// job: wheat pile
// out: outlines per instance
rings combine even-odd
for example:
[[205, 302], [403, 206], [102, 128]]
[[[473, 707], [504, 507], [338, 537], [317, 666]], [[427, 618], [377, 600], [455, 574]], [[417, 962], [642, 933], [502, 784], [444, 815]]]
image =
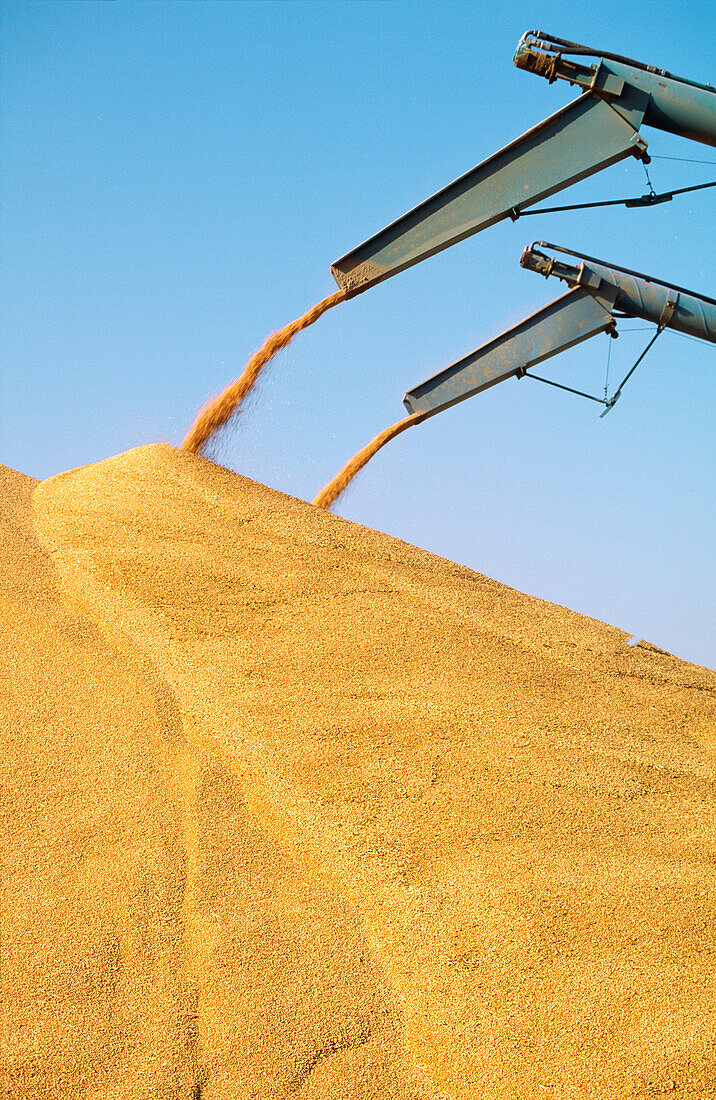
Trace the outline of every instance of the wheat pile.
[[256, 484], [184, 451], [153, 445], [40, 483], [6, 470], [1, 485], [5, 776], [3, 861], [4, 1084], [12, 1100], [290, 1100], [608, 1100], [715, 1097], [713, 779], [716, 675], [642, 644], [629, 648], [624, 632], [517, 592], [483, 576]]

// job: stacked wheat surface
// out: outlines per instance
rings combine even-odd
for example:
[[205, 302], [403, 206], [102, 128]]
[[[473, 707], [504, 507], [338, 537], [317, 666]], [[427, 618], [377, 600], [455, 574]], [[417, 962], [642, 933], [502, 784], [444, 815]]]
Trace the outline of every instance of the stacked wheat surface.
[[182, 451], [150, 446], [42, 483], [5, 471], [2, 504], [7, 760], [4, 861], [5, 1082], [10, 1097], [79, 1100], [419, 1100], [716, 1097], [714, 1006], [713, 778], [716, 676], [644, 645], [628, 648], [623, 632], [506, 588], [489, 579], [263, 487]]

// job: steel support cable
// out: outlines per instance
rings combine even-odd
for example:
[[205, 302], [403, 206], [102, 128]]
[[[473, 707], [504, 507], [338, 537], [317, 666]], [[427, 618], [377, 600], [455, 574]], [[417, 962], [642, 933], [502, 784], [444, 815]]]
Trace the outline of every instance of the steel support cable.
[[608, 343], [608, 349], [605, 374], [604, 397], [606, 403], [608, 393], [609, 377], [610, 364], [612, 343], [611, 334], [609, 334], [610, 336]]
[[692, 163], [705, 165], [716, 166], [716, 161], [712, 161], [690, 158], [677, 157], [655, 154], [651, 154], [651, 160], [663, 160], [676, 161], [684, 163]]
[[671, 201], [674, 196], [690, 192], [716, 187], [716, 180], [706, 183], [695, 185], [658, 194], [652, 193], [640, 197], [567, 205], [548, 208], [521, 210], [515, 207], [509, 214], [514, 222], [521, 217], [558, 212], [615, 206], [624, 206], [629, 208], [646, 207]]
[[529, 378], [554, 387], [564, 391], [593, 401], [605, 405], [605, 410], [599, 415], [602, 419], [614, 405], [621, 395], [623, 388], [662, 332], [666, 330], [664, 325], [659, 325], [655, 334], [648, 343], [616, 390], [611, 398], [607, 399], [611, 342], [609, 346], [604, 394], [604, 398], [598, 397], [543, 377], [532, 374], [526, 369], [517, 374], [518, 379]]
[[621, 395], [624, 386], [644, 358], [647, 353], [664, 330], [665, 325], [659, 325], [654, 336], [648, 343], [611, 398], [605, 402], [606, 407], [601, 417], [605, 416], [607, 412], [611, 409]]

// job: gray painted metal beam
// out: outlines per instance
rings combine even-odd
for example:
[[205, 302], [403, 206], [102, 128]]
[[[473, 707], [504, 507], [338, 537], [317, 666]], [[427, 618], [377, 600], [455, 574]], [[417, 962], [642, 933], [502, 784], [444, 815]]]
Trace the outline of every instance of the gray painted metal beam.
[[331, 270], [339, 286], [350, 297], [475, 233], [630, 155], [641, 156], [647, 145], [637, 132], [648, 104], [648, 96], [627, 86], [619, 100], [618, 110], [608, 101], [587, 92], [427, 200], [333, 264]]
[[515, 326], [407, 393], [404, 398], [404, 404], [410, 413], [422, 412], [435, 413], [503, 381], [512, 376], [518, 376], [527, 369], [607, 329], [613, 324], [612, 305], [616, 288], [607, 285], [597, 293], [578, 287], [569, 291]]

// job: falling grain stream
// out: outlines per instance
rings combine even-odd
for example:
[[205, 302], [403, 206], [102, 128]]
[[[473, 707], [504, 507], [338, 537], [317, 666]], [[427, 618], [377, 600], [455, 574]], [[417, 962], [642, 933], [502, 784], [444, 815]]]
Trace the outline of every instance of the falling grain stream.
[[340, 471], [321, 491], [313, 501], [314, 505], [329, 510], [357, 474], [384, 445], [409, 428], [419, 423], [426, 418], [427, 413], [415, 413], [389, 427], [379, 434], [368, 444], [356, 453]]
[[344, 292], [340, 290], [320, 301], [302, 316], [269, 336], [261, 347], [248, 361], [241, 375], [216, 398], [208, 403], [198, 414], [182, 444], [182, 450], [199, 455], [210, 440], [238, 412], [241, 405], [253, 388], [263, 370], [278, 352], [289, 344], [295, 335], [315, 322], [328, 310], [346, 298]]
[[[241, 375], [218, 396], [200, 410], [182, 444], [182, 450], [200, 455], [208, 442], [239, 412], [241, 404], [252, 390], [263, 370], [278, 352], [289, 344], [295, 335], [312, 324], [331, 308], [345, 299], [345, 292], [340, 290], [320, 301], [302, 316], [269, 336], [261, 347], [248, 361]], [[321, 491], [313, 502], [317, 507], [330, 509], [356, 475], [383, 446], [408, 428], [421, 422], [427, 416], [418, 412], [388, 427], [357, 453]]]

